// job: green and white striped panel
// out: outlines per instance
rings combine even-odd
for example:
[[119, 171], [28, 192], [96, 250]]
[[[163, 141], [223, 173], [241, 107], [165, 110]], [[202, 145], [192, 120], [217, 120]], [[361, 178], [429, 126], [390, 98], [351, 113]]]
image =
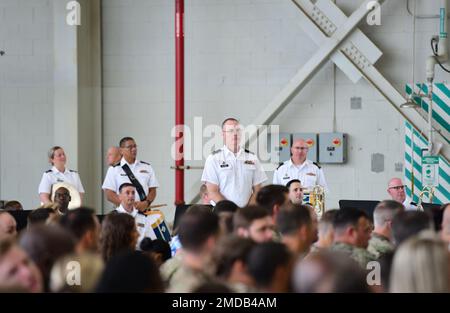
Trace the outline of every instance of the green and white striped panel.
[[[427, 148], [428, 142], [415, 128], [413, 132], [413, 145], [411, 142], [411, 135], [413, 129], [411, 124], [405, 121], [405, 182], [407, 186], [406, 191], [408, 197], [412, 198], [414, 202], [418, 202], [418, 198], [423, 186], [422, 185], [422, 164], [421, 162], [423, 149]], [[439, 160], [439, 186], [435, 190], [433, 202], [440, 204], [450, 202], [450, 165], [444, 158], [440, 157]], [[412, 196], [412, 184], [413, 174], [414, 176], [414, 196]], [[428, 202], [427, 197], [423, 201]]]
[[[432, 118], [444, 129], [448, 132], [450, 132], [450, 85], [442, 83], [433, 84], [433, 107]], [[429, 103], [429, 99], [426, 97], [414, 97], [414, 101], [418, 104], [423, 108], [425, 112], [428, 112]], [[426, 84], [416, 84], [414, 90], [416, 94], [428, 94], [428, 88]], [[407, 94], [411, 94], [411, 84], [407, 84], [405, 89]], [[450, 144], [450, 138], [445, 138], [449, 144]]]

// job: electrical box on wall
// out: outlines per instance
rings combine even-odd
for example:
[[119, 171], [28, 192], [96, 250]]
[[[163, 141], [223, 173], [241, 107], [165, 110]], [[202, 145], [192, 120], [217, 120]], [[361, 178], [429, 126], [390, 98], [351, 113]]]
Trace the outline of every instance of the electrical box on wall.
[[293, 133], [293, 139], [292, 137], [293, 142], [298, 139], [303, 139], [309, 147], [307, 158], [308, 159], [314, 162], [317, 162], [318, 158], [317, 147], [318, 147], [317, 140], [317, 134], [315, 133]]
[[343, 133], [319, 133], [319, 163], [345, 163], [347, 160], [347, 135]]
[[278, 135], [278, 139], [275, 144], [276, 145], [271, 147], [271, 158], [273, 163], [281, 163], [286, 161], [290, 159], [291, 136], [291, 134], [290, 133], [286, 133], [280, 132]]

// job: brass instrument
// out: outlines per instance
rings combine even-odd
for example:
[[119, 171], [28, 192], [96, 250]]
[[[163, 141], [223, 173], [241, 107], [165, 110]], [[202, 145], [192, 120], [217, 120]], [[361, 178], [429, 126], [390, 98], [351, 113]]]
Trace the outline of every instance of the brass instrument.
[[423, 187], [422, 190], [419, 195], [419, 200], [417, 206], [417, 210], [420, 211], [424, 211], [422, 203], [425, 195], [429, 198], [430, 203], [432, 203], [434, 195], [434, 186], [430, 185], [427, 185]]
[[81, 196], [77, 189], [72, 184], [65, 182], [58, 182], [54, 184], [53, 183], [51, 190], [51, 195], [50, 199], [53, 203], [54, 202], [55, 194], [56, 190], [57, 190], [61, 187], [62, 187], [66, 188], [69, 192], [70, 193], [71, 201], [69, 202], [68, 209], [70, 210], [75, 209], [81, 206]]
[[312, 189], [310, 193], [310, 202], [317, 216], [318, 220], [320, 220], [325, 210], [325, 196], [324, 187], [319, 185], [315, 185]]

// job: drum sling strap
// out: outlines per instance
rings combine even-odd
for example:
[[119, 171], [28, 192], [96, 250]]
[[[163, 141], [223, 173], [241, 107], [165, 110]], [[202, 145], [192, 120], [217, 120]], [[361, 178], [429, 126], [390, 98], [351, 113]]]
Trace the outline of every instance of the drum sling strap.
[[146, 199], [146, 195], [144, 190], [142, 186], [138, 180], [136, 178], [132, 172], [128, 164], [124, 164], [122, 167], [122, 168], [125, 172], [133, 185], [136, 189], [138, 193], [140, 200], [143, 201]]

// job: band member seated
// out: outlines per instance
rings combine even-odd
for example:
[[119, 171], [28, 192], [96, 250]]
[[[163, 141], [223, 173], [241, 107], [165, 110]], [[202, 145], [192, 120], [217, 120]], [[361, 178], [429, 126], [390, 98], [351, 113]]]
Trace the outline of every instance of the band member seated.
[[137, 230], [139, 234], [138, 242], [136, 247], [139, 247], [140, 243], [143, 238], [148, 237], [152, 239], [156, 239], [157, 237], [152, 227], [150, 218], [145, 215], [138, 210], [135, 205], [135, 199], [136, 189], [133, 184], [129, 183], [123, 183], [119, 188], [119, 192], [118, 196], [120, 200], [120, 205], [115, 211], [119, 213], [125, 213], [131, 215], [135, 219]]
[[69, 211], [68, 207], [71, 200], [71, 196], [69, 191], [67, 188], [63, 187], [59, 187], [55, 192], [54, 198], [54, 202], [57, 206], [59, 213], [64, 214], [65, 214]]
[[303, 192], [304, 190], [302, 185], [301, 184], [300, 180], [296, 179], [292, 179], [292, 180], [288, 182], [286, 186], [289, 190], [289, 197], [290, 201], [294, 204], [302, 204], [304, 194]]

